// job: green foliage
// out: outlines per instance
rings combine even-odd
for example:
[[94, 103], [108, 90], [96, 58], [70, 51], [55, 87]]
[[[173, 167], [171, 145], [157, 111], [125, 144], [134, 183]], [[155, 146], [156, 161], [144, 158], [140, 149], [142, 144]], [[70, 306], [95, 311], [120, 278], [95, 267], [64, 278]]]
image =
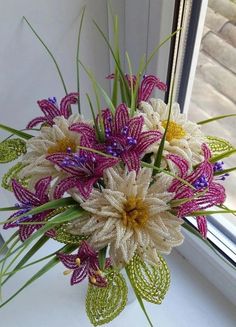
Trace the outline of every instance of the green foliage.
[[207, 136], [207, 143], [211, 150], [213, 154], [217, 154], [222, 153], [224, 152], [233, 150], [234, 148], [229, 142], [222, 138], [217, 137], [213, 136]]
[[157, 304], [161, 303], [169, 287], [170, 281], [170, 273], [167, 265], [164, 259], [159, 255], [160, 263], [157, 265], [150, 265], [145, 262], [136, 254], [132, 259], [127, 266], [127, 270], [133, 287], [139, 296], [149, 302]]
[[85, 240], [88, 238], [84, 235], [72, 235], [72, 234], [68, 232], [67, 228], [68, 224], [62, 224], [55, 228], [56, 236], [53, 238], [57, 241], [61, 243], [68, 244], [80, 245], [81, 241]]
[[12, 181], [13, 179], [20, 183], [22, 186], [27, 187], [28, 183], [28, 178], [19, 178], [19, 172], [26, 166], [20, 162], [10, 168], [6, 174], [5, 173], [2, 179], [2, 183], [1, 186], [5, 189], [11, 191], [12, 191]]
[[5, 140], [5, 141], [0, 143], [0, 163], [7, 163], [15, 160], [20, 156], [25, 153], [26, 153], [26, 143], [22, 140], [18, 138], [14, 138], [16, 139], [11, 139]]
[[110, 269], [106, 271], [106, 275], [108, 282], [107, 287], [99, 287], [95, 286], [90, 283], [88, 287], [87, 295], [86, 300], [86, 308], [87, 314], [92, 324], [96, 326], [108, 323], [118, 316], [125, 306], [127, 302], [127, 294], [128, 290], [123, 276], [118, 272]]

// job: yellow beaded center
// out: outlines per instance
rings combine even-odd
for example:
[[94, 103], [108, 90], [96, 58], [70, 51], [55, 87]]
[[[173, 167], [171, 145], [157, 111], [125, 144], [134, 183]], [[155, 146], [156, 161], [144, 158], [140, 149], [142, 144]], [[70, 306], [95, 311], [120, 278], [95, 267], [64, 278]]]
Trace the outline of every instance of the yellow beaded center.
[[57, 142], [56, 144], [48, 148], [48, 154], [53, 154], [59, 152], [61, 152], [66, 153], [68, 148], [70, 148], [72, 152], [76, 152], [76, 146], [75, 141], [67, 137], [64, 138], [58, 141]]
[[[185, 130], [179, 125], [173, 121], [169, 121], [168, 128], [166, 135], [166, 140], [169, 142], [173, 140], [174, 139], [179, 139], [183, 138], [186, 134]], [[162, 125], [165, 129], [167, 125], [167, 120], [163, 121], [162, 120]]]
[[122, 215], [122, 221], [125, 226], [132, 228], [140, 228], [144, 227], [148, 219], [148, 207], [142, 199], [138, 197], [131, 196], [127, 198], [127, 200], [124, 205]]

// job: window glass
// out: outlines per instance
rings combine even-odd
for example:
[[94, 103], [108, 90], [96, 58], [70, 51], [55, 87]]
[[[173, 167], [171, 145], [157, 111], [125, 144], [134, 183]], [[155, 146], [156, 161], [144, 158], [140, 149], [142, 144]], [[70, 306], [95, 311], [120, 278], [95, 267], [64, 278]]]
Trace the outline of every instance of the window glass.
[[[190, 104], [188, 115], [191, 120], [198, 122], [215, 116], [236, 113], [236, 26], [234, 22], [236, 22], [236, 1], [226, 0], [217, 1], [209, 0], [208, 5], [201, 45]], [[236, 117], [232, 117], [202, 125], [203, 131], [208, 135], [224, 138], [229, 141], [236, 148]], [[236, 175], [236, 169], [222, 182], [227, 191], [227, 198], [226, 205], [230, 208], [235, 209], [236, 205], [236, 191], [235, 187]], [[228, 228], [236, 235], [236, 217], [232, 215], [228, 214], [217, 218]], [[225, 169], [236, 166], [236, 154], [228, 158], [223, 160]]]

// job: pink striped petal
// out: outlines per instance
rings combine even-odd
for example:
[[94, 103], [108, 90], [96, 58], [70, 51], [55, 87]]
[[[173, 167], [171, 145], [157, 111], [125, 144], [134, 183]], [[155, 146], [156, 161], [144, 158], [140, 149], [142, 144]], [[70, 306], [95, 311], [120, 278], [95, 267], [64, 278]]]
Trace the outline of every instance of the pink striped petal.
[[59, 199], [63, 196], [65, 192], [74, 187], [77, 186], [79, 180], [77, 176], [72, 176], [65, 179], [58, 183], [55, 189], [54, 193], [54, 197], [55, 199]]
[[31, 129], [35, 127], [37, 125], [41, 123], [47, 122], [47, 118], [43, 117], [37, 117], [35, 118], [28, 123], [26, 127], [27, 129]]
[[207, 221], [205, 216], [198, 216], [197, 218], [196, 216], [197, 222], [197, 223], [199, 231], [204, 239], [208, 238], [207, 237]]
[[151, 95], [155, 87], [163, 91], [166, 91], [167, 87], [166, 86], [163, 82], [160, 81], [160, 79], [153, 75], [147, 75], [143, 80], [140, 87], [138, 97], [138, 102], [143, 101], [147, 101]]
[[78, 92], [72, 92], [74, 93], [70, 93], [63, 98], [60, 103], [60, 109], [61, 115], [62, 115], [66, 118], [68, 118], [70, 116], [71, 112], [70, 106], [77, 103], [79, 94]]
[[35, 185], [35, 189], [36, 193], [35, 194], [39, 199], [42, 203], [45, 199], [45, 195], [47, 198], [48, 189], [50, 185], [52, 178], [53, 177], [47, 177], [40, 179]]
[[93, 186], [96, 182], [98, 178], [96, 177], [91, 178], [82, 180], [81, 179], [77, 179], [78, 181], [76, 185], [77, 189], [78, 187], [79, 192], [84, 199], [88, 199], [92, 191], [93, 187]]
[[37, 196], [25, 188], [20, 184], [16, 181], [14, 180], [13, 179], [12, 184], [13, 191], [17, 199], [20, 203], [28, 205], [29, 204], [31, 204], [33, 206], [39, 206], [41, 203]]
[[117, 108], [115, 114], [115, 133], [120, 134], [123, 128], [128, 125], [129, 120], [130, 120], [127, 106], [124, 104], [120, 104]]
[[130, 136], [138, 140], [139, 137], [141, 133], [144, 122], [144, 120], [143, 116], [138, 116], [140, 117], [137, 117], [130, 119], [128, 126], [128, 136]]
[[162, 135], [159, 131], [145, 131], [147, 132], [142, 132], [140, 135], [137, 146], [135, 147], [135, 151], [141, 155], [149, 146], [158, 141], [161, 139]]
[[37, 101], [37, 102], [41, 110], [45, 115], [48, 119], [53, 120], [56, 116], [60, 116], [60, 112], [58, 108], [53, 104], [49, 101], [45, 99]]
[[121, 158], [127, 166], [128, 170], [130, 171], [134, 170], [138, 173], [140, 166], [140, 159], [138, 155], [135, 151], [130, 151], [122, 153]]
[[168, 159], [170, 160], [178, 167], [179, 171], [179, 175], [182, 179], [187, 174], [189, 167], [189, 166], [188, 162], [184, 159], [177, 155], [171, 154], [170, 154], [166, 156], [167, 161]]

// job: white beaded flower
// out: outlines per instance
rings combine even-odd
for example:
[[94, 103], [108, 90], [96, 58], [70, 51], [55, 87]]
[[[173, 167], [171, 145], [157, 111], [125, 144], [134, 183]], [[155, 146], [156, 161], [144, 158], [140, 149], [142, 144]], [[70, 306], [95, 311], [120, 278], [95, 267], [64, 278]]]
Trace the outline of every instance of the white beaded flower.
[[[200, 126], [188, 120], [185, 114], [180, 112], [179, 104], [173, 103], [168, 129], [167, 131], [164, 149], [164, 156], [170, 153], [178, 155], [187, 160], [190, 164], [190, 168], [194, 165], [198, 164], [202, 161], [203, 157], [201, 149], [201, 146], [204, 141], [204, 136], [200, 129]], [[144, 117], [146, 130], [160, 130], [163, 134], [167, 125], [168, 115], [168, 107], [161, 99], [150, 99], [150, 102], [140, 102], [139, 109], [142, 113]], [[157, 152], [158, 144], [151, 149], [155, 152]]]
[[169, 201], [173, 198], [174, 194], [167, 191], [171, 181], [170, 177], [160, 173], [153, 181], [151, 169], [142, 168], [137, 176], [135, 171], [121, 173], [118, 169], [108, 168], [105, 173], [106, 188], [101, 191], [94, 189], [88, 200], [80, 204], [91, 216], [82, 218], [70, 224], [68, 231], [75, 235], [84, 234], [89, 236], [88, 241], [96, 250], [98, 250], [110, 244], [109, 252], [115, 266], [120, 268], [126, 265], [136, 252], [145, 260], [153, 264], [158, 264], [158, 253], [169, 254], [172, 248], [181, 244], [183, 239], [180, 229], [183, 221], [169, 212]]
[[73, 114], [67, 119], [61, 116], [54, 118], [54, 126], [46, 126], [42, 127], [40, 131], [39, 136], [33, 137], [27, 141], [27, 152], [22, 159], [22, 163], [27, 165], [21, 172], [20, 177], [30, 177], [30, 186], [32, 187], [36, 181], [46, 176], [52, 176], [52, 178], [60, 177], [63, 173], [52, 163], [46, 159], [47, 156], [54, 153], [61, 152], [66, 153], [69, 147], [73, 153], [74, 152], [78, 151], [77, 147], [80, 143], [80, 136], [78, 133], [70, 131], [69, 128], [72, 124], [81, 121], [81, 116], [77, 114]]

